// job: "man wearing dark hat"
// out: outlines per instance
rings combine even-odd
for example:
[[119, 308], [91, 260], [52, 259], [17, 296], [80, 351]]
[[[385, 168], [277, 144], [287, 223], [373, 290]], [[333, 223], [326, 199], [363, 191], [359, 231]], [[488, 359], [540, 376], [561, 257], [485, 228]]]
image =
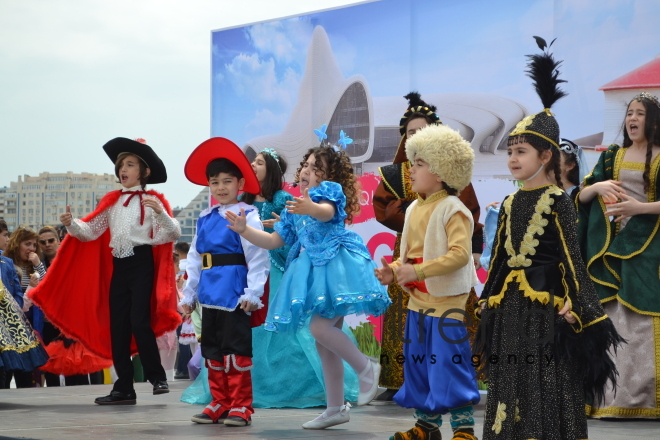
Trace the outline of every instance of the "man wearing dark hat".
[[[436, 112], [436, 107], [425, 102], [417, 92], [412, 92], [404, 97], [409, 101], [409, 106], [400, 121], [400, 128], [401, 139], [392, 164], [378, 169], [382, 179], [375, 193], [373, 203], [376, 219], [385, 226], [397, 232], [393, 260], [399, 257], [401, 237], [404, 225], [405, 213], [408, 205], [418, 198], [418, 194], [412, 191], [409, 170], [411, 165], [406, 156], [405, 147], [407, 139], [414, 135], [416, 131], [428, 125], [442, 123]], [[369, 404], [374, 405], [394, 404], [393, 397], [403, 383], [403, 365], [400, 361], [403, 354], [403, 339], [409, 295], [395, 283], [387, 286], [392, 303], [384, 316], [381, 357], [382, 370], [379, 385], [388, 389]], [[474, 222], [474, 230], [472, 238], [472, 251], [477, 263], [483, 248], [483, 225], [479, 223], [480, 207], [471, 182], [460, 194], [459, 198], [472, 214]], [[471, 316], [477, 299], [473, 288], [466, 307], [466, 313]], [[471, 336], [476, 332], [476, 322], [468, 329]]]
[[[181, 320], [176, 310], [177, 298], [173, 265], [171, 261], [172, 244], [181, 234], [179, 223], [172, 217], [171, 207], [162, 194], [146, 190], [146, 183], [154, 184], [166, 182], [167, 176], [164, 165], [154, 151], [141, 139], [115, 138], [102, 147], [115, 165], [115, 173], [123, 188], [105, 195], [94, 212], [82, 220], [73, 218], [69, 208], [60, 218], [73, 238], [64, 241], [46, 277], [33, 292], [32, 299], [65, 335], [80, 342], [94, 354], [113, 361], [118, 377], [110, 394], [95, 400], [98, 405], [136, 404], [136, 396], [133, 386], [133, 367], [130, 356], [139, 351], [146, 378], [153, 384], [153, 394], [169, 393], [165, 372], [161, 364], [155, 337], [176, 329]], [[56, 293], [67, 291], [67, 301], [63, 301]]]

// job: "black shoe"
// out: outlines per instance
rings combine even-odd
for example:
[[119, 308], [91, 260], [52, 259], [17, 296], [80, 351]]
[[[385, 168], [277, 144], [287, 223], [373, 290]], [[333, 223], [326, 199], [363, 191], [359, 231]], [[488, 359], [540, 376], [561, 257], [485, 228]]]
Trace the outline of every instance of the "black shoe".
[[384, 405], [394, 405], [395, 403], [393, 400], [394, 395], [399, 391], [395, 389], [387, 389], [379, 395], [368, 404], [377, 406]]
[[225, 411], [215, 422], [208, 414], [204, 413], [197, 414], [191, 417], [191, 421], [200, 424], [215, 424], [223, 422], [227, 417], [230, 411]]
[[157, 381], [153, 382], [153, 394], [156, 395], [162, 394], [169, 393], [169, 388], [167, 382], [168, 381], [163, 380], [161, 381]]
[[135, 392], [125, 393], [118, 391], [113, 391], [107, 396], [100, 397], [95, 399], [95, 403], [99, 405], [136, 405], [136, 396]]
[[185, 373], [178, 373], [174, 375], [174, 379], [177, 380], [188, 380], [190, 379], [189, 374]]
[[246, 426], [251, 425], [251, 417], [246, 420], [238, 416], [229, 416], [224, 420], [224, 424], [227, 426]]

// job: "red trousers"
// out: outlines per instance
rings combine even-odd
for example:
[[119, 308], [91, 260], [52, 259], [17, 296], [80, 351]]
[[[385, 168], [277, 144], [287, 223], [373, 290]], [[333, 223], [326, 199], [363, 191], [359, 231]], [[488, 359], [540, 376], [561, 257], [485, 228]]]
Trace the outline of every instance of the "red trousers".
[[202, 411], [215, 421], [224, 416], [238, 416], [248, 421], [254, 412], [252, 405], [253, 399], [251, 376], [252, 360], [249, 356], [233, 355], [224, 355], [224, 364], [215, 360], [207, 359], [206, 364], [208, 371], [209, 386], [213, 401]]

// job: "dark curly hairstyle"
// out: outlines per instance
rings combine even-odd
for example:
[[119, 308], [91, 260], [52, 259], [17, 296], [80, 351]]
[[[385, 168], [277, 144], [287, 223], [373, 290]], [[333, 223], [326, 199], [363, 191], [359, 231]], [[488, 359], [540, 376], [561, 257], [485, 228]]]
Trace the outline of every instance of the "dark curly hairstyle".
[[295, 182], [300, 182], [300, 173], [310, 155], [314, 154], [315, 157], [316, 175], [323, 180], [335, 182], [340, 184], [346, 197], [346, 206], [345, 211], [347, 215], [346, 222], [350, 224], [355, 216], [359, 215], [360, 209], [360, 197], [361, 191], [360, 186], [353, 172], [353, 168], [350, 159], [343, 151], [337, 152], [330, 146], [322, 146], [311, 148], [304, 156], [294, 177]]
[[626, 121], [628, 110], [633, 101], [641, 102], [644, 106], [646, 111], [645, 119], [644, 134], [647, 141], [645, 166], [643, 175], [644, 187], [644, 191], [648, 193], [650, 184], [650, 178], [649, 178], [652, 155], [652, 149], [654, 145], [660, 146], [660, 108], [656, 103], [645, 97], [637, 96], [628, 105], [622, 128], [623, 134], [623, 148], [628, 148], [633, 144], [627, 132], [626, 125]]
[[560, 155], [561, 154], [559, 149], [545, 140], [537, 136], [533, 135], [522, 134], [521, 135], [509, 137], [508, 142], [508, 146], [510, 147], [517, 144], [524, 143], [528, 143], [537, 150], [539, 157], [543, 151], [551, 151], [552, 156], [544, 171], [549, 176], [553, 171], [557, 186], [564, 188], [561, 178]]

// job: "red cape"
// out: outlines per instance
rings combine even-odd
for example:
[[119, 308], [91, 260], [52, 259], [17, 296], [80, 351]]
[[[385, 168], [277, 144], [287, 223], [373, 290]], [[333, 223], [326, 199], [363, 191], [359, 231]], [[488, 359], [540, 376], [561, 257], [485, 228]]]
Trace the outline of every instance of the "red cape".
[[[103, 358], [112, 359], [110, 327], [109, 291], [113, 268], [113, 258], [109, 245], [111, 233], [107, 230], [95, 241], [83, 242], [71, 236], [67, 236], [62, 242], [57, 255], [44, 278], [30, 294], [32, 301], [40, 307], [48, 319], [68, 337], [79, 341], [91, 352]], [[154, 268], [154, 284], [151, 300], [151, 326], [156, 336], [176, 329], [181, 322], [181, 316], [176, 312], [177, 296], [173, 260], [173, 243], [153, 246]], [[105, 195], [94, 212], [82, 220], [88, 222], [109, 207], [115, 204], [121, 195], [121, 190], [116, 190]], [[162, 194], [149, 190], [148, 194], [158, 197], [169, 214], [172, 215], [171, 207]], [[131, 344], [131, 352], [136, 354], [137, 348], [134, 338]]]

